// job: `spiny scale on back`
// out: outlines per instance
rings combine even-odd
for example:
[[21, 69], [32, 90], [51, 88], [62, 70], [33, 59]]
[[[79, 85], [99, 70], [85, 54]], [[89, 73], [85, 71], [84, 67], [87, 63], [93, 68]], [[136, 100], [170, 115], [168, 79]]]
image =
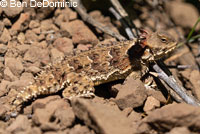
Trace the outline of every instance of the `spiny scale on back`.
[[[63, 90], [62, 94], [64, 98], [81, 97], [90, 97], [94, 95], [94, 86], [102, 84], [108, 82], [120, 79], [125, 79], [131, 72], [136, 71], [140, 71], [141, 65], [141, 59], [147, 62], [161, 57], [175, 48], [176, 44], [175, 40], [171, 36], [164, 32], [156, 32], [152, 34], [146, 33], [142, 35], [143, 40], [136, 40], [120, 42], [112, 45], [98, 45], [91, 50], [79, 53], [69, 56], [65, 58], [59, 62], [52, 65], [48, 67], [39, 75], [35, 78], [35, 82], [31, 84], [22, 90], [17, 96], [13, 104], [15, 107], [19, 106], [30, 99], [39, 95], [50, 94], [58, 92], [59, 90]], [[135, 45], [137, 41], [138, 45]]]

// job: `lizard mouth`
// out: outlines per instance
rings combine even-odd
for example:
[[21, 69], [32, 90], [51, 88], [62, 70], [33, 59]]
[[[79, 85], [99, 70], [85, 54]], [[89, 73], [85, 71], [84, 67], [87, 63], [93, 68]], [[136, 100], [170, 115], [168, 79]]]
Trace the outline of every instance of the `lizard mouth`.
[[177, 47], [177, 43], [176, 42], [174, 43], [170, 44], [172, 45], [167, 45], [169, 46], [162, 49], [160, 48], [155, 49], [157, 48], [155, 48], [153, 49], [148, 47], [147, 45], [147, 47], [144, 52], [144, 53], [141, 58], [142, 58], [142, 60], [150, 62], [161, 59], [162, 58], [167, 55], [171, 52]]
[[172, 44], [167, 47], [160, 50], [153, 54], [155, 60], [159, 59], [173, 51], [177, 46], [177, 43], [174, 43]]

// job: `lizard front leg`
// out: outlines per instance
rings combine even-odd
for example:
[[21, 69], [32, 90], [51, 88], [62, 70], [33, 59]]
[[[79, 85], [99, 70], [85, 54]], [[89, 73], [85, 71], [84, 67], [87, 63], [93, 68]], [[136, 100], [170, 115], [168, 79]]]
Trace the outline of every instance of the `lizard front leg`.
[[86, 75], [82, 74], [78, 74], [74, 72], [69, 72], [71, 73], [67, 74], [67, 79], [65, 84], [66, 86], [67, 87], [63, 90], [62, 95], [65, 98], [70, 99], [74, 97], [84, 97], [89, 98], [94, 96], [94, 84]]

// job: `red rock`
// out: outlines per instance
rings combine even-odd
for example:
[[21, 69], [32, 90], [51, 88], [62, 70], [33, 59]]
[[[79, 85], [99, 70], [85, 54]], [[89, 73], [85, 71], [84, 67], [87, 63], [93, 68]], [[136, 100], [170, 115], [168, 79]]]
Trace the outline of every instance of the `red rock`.
[[52, 63], [53, 63], [59, 60], [64, 57], [64, 54], [56, 49], [57, 48], [54, 48], [50, 50], [51, 59]]
[[12, 134], [4, 129], [0, 128], [0, 133], [5, 134]]
[[48, 113], [46, 110], [42, 109], [36, 109], [36, 112], [35, 110], [34, 114], [32, 118], [33, 122], [37, 125], [40, 125], [49, 123], [50, 119], [53, 115], [53, 113], [49, 111]]
[[29, 50], [30, 46], [31, 45], [19, 45], [15, 47], [18, 49], [16, 50], [19, 50], [22, 55], [28, 50]]
[[143, 108], [143, 109], [145, 112], [154, 110], [156, 108], [160, 107], [160, 102], [158, 100], [151, 96], [147, 97], [147, 99]]
[[49, 31], [52, 30], [55, 32], [56, 31], [58, 31], [58, 28], [54, 25], [52, 20], [50, 19], [45, 20], [41, 21], [41, 23], [40, 27], [42, 32], [44, 32], [44, 33]]
[[[2, 8], [2, 9], [7, 16], [13, 18], [15, 17], [23, 11], [23, 7], [21, 6], [18, 7], [18, 6], [11, 7], [10, 4], [10, 0], [5, 0], [7, 1], [7, 5], [9, 5], [5, 8]], [[18, 0], [17, 0], [17, 2], [21, 2]]]
[[35, 66], [31, 66], [25, 69], [27, 71], [25, 72], [29, 72], [35, 74], [36, 74], [41, 71], [40, 68], [39, 68]]
[[1, 97], [0, 100], [2, 105], [3, 103], [8, 109], [9, 107], [9, 112], [11, 109], [11, 105], [8, 104], [11, 104], [14, 100], [15, 98], [17, 93], [19, 93], [15, 90], [17, 89], [10, 89], [8, 93], [5, 97]]
[[24, 44], [25, 38], [25, 37], [24, 33], [20, 32], [22, 33], [19, 33], [17, 37], [18, 41], [22, 44]]
[[58, 127], [65, 128], [71, 126], [75, 119], [73, 112], [68, 103], [61, 99], [55, 99], [57, 100], [53, 100], [46, 104], [45, 107], [38, 108], [34, 110], [33, 118], [32, 119], [35, 124], [40, 125], [41, 129], [46, 131], [47, 130], [56, 130], [60, 128]]
[[[65, 22], [66, 18], [65, 20], [65, 15], [61, 14], [59, 14], [54, 21], [55, 24], [59, 26], [61, 26], [61, 23]], [[67, 21], [68, 23], [68, 20]]]
[[61, 14], [63, 15], [67, 15], [67, 17], [69, 21], [77, 19], [77, 12], [74, 11], [70, 8], [67, 7], [63, 10], [62, 10]]
[[144, 85], [139, 79], [135, 80], [134, 78], [130, 77], [125, 83], [124, 85], [119, 85], [116, 87], [118, 91], [119, 91], [115, 100], [114, 100], [120, 109], [124, 109], [129, 107], [134, 108], [138, 107], [143, 105], [145, 100], [146, 100], [147, 96], [146, 91], [146, 87], [145, 89]]
[[100, 44], [105, 45], [110, 44], [108, 45], [113, 44], [114, 44], [118, 41], [114, 38], [108, 38], [110, 39], [106, 39], [100, 42]]
[[30, 17], [31, 16], [27, 13], [23, 13], [19, 16], [21, 17], [12, 25], [11, 29], [15, 31], [22, 31], [28, 26], [23, 27], [25, 26], [22, 26], [23, 23], [24, 25], [26, 21], [29, 21]]
[[47, 123], [43, 124], [42, 123], [40, 127], [42, 131], [58, 131], [59, 130], [59, 126], [58, 125], [47, 122]]
[[136, 122], [141, 120], [142, 118], [142, 114], [140, 113], [138, 113], [133, 110], [132, 111], [128, 117], [132, 122]]
[[7, 92], [8, 94], [8, 90], [7, 87], [10, 83], [9, 81], [3, 80], [2, 80], [0, 84], [0, 96], [2, 96], [6, 94]]
[[38, 108], [45, 108], [46, 104], [47, 104], [52, 101], [59, 100], [60, 98], [60, 96], [54, 95], [53, 96], [49, 96], [41, 99], [37, 99], [37, 100], [33, 102], [32, 107], [33, 107], [33, 111], [34, 111]]
[[42, 42], [32, 44], [35, 46], [40, 47], [44, 49], [48, 48], [46, 47], [48, 46], [46, 41], [42, 41]]
[[74, 11], [69, 8], [68, 8], [70, 13], [69, 14], [69, 19], [70, 21], [73, 20], [77, 19], [77, 15], [78, 17], [77, 12]]
[[[132, 132], [134, 133], [138, 134], [136, 133], [141, 134], [150, 134], [148, 133], [152, 131], [152, 130], [150, 126], [146, 123], [141, 122], [135, 123], [137, 122], [133, 122], [133, 127], [135, 127], [135, 131]], [[153, 133], [155, 132], [154, 130]]]
[[13, 74], [7, 66], [4, 71], [4, 79], [10, 81], [14, 81], [19, 79], [15, 76]]
[[170, 132], [165, 133], [168, 134], [191, 134], [191, 133], [187, 127], [177, 127], [173, 128]]
[[77, 47], [77, 49], [81, 50], [82, 51], [86, 51], [90, 49], [88, 48], [93, 46], [89, 45], [79, 44]]
[[[36, 13], [37, 11], [36, 19], [40, 20], [44, 20], [46, 18], [50, 16], [48, 15], [51, 15], [55, 9], [57, 7], [53, 6], [51, 7], [40, 7], [42, 8], [35, 7]], [[51, 2], [55, 2], [56, 1], [50, 0], [47, 1]], [[44, 2], [46, 3], [45, 0]]]
[[7, 50], [7, 46], [3, 44], [0, 44], [0, 54], [4, 54]]
[[[39, 27], [37, 28], [33, 28], [32, 30], [35, 34], [39, 35], [39, 38], [41, 33], [41, 28]], [[41, 40], [40, 38], [39, 40]]]
[[9, 40], [10, 42], [11, 38], [10, 34], [6, 28], [4, 28], [3, 32], [0, 37], [0, 43], [6, 44], [6, 42], [7, 44]]
[[17, 36], [18, 32], [16, 30], [10, 29], [9, 28], [9, 32], [11, 36]]
[[96, 133], [113, 134], [120, 134], [124, 133], [127, 134], [132, 133], [132, 129], [129, 121], [124, 114], [119, 111], [119, 109], [113, 109], [110, 107], [106, 105], [98, 103], [95, 103], [88, 100], [77, 98], [76, 98], [72, 100], [72, 104], [73, 110], [75, 114], [79, 119], [83, 120], [86, 125], [90, 127], [96, 131]]
[[54, 115], [57, 120], [59, 121], [59, 125], [61, 129], [62, 129], [72, 126], [75, 120], [75, 116], [71, 107], [69, 108], [59, 109], [55, 111], [55, 115]]
[[129, 108], [122, 109], [124, 110], [122, 111], [124, 115], [128, 117], [128, 116], [132, 111], [133, 110], [130, 106]]
[[165, 130], [170, 130], [175, 127], [177, 126], [179, 127], [183, 126], [185, 127], [192, 128], [192, 130], [199, 131], [200, 131], [200, 108], [198, 107], [197, 107], [182, 103], [183, 104], [173, 104], [167, 105], [159, 109], [157, 109], [149, 113], [149, 115], [145, 118], [144, 122], [145, 122], [151, 125], [151, 126], [155, 126], [155, 129], [158, 130], [162, 131]]
[[68, 134], [69, 132], [68, 128], [67, 130], [61, 131], [57, 130], [59, 131], [48, 131], [42, 134]]
[[66, 7], [66, 8], [62, 10], [58, 9], [55, 11], [55, 16], [57, 16], [55, 20], [54, 19], [55, 22], [54, 23], [59, 26], [61, 26], [61, 23], [66, 22], [70, 22], [68, 21], [75, 20], [77, 17], [77, 13], [71, 10], [70, 8]]
[[12, 26], [12, 25], [11, 21], [7, 18], [4, 18], [3, 21], [4, 25], [8, 27]]
[[[0, 119], [4, 119], [5, 117], [5, 115], [7, 111], [6, 107], [1, 104], [0, 107]], [[0, 123], [0, 125], [1, 125], [1, 124]]]
[[[188, 3], [175, 1], [170, 1], [172, 2], [167, 2], [166, 9], [167, 7], [167, 10], [172, 18], [175, 22], [175, 24], [179, 25], [183, 27], [185, 27], [192, 28], [198, 19], [199, 15], [198, 11], [193, 5]], [[188, 14], [189, 13], [191, 14]]]
[[74, 47], [71, 39], [67, 38], [59, 38], [55, 40], [53, 44], [54, 47], [57, 48], [57, 49], [65, 54], [72, 52], [72, 51]]
[[179, 53], [182, 53], [180, 57], [177, 57], [177, 59], [180, 65], [190, 65], [195, 68], [198, 68], [197, 64], [196, 64], [194, 55], [191, 53], [188, 47], [184, 47], [183, 45], [182, 49], [179, 50]]
[[57, 32], [55, 33], [51, 33], [47, 34], [45, 39], [48, 44], [52, 44], [55, 40], [61, 37], [61, 34]]
[[29, 28], [33, 29], [34, 28], [38, 28], [40, 26], [39, 22], [35, 21], [36, 20], [31, 20], [29, 24]]
[[147, 95], [150, 96], [154, 97], [156, 99], [160, 102], [164, 104], [167, 102], [166, 98], [164, 96], [161, 91], [153, 90], [147, 90]]
[[[0, 133], [4, 134], [5, 132], [4, 131], [5, 131], [6, 127], [7, 127], [7, 123], [2, 121], [0, 122], [0, 126], [2, 126], [0, 127]], [[6, 132], [10, 134], [9, 132]], [[4, 132], [4, 133], [3, 133]]]
[[31, 78], [23, 80], [22, 79], [18, 80], [16, 80], [12, 82], [8, 85], [8, 89], [18, 89], [18, 91], [24, 90], [23, 89], [23, 88], [31, 84], [28, 83], [33, 82], [33, 79], [29, 79]]
[[82, 126], [78, 124], [79, 125], [75, 125], [70, 131], [70, 134], [95, 134], [93, 130], [92, 132], [88, 127], [84, 126]]
[[62, 36], [62, 37], [66, 37], [71, 38], [72, 36], [71, 32], [71, 28], [69, 26], [69, 22], [61, 22], [60, 27], [60, 32]]
[[30, 80], [34, 79], [34, 78], [33, 74], [26, 72], [22, 73], [22, 75], [20, 76], [20, 80]]
[[32, 31], [31, 30], [27, 30], [25, 34], [26, 42], [27, 43], [31, 43], [31, 44], [35, 42], [38, 42], [39, 40], [38, 36]]
[[25, 61], [28, 61], [33, 63], [37, 61], [47, 64], [50, 62], [50, 59], [48, 50], [40, 48], [41, 47], [31, 46], [27, 52], [25, 53], [24, 58]]
[[24, 69], [23, 65], [22, 64], [21, 60], [13, 58], [5, 58], [5, 67], [8, 67], [14, 75], [19, 76], [22, 72]]
[[30, 127], [30, 122], [28, 120], [27, 116], [23, 115], [19, 115], [13, 123], [8, 127], [7, 126], [7, 131], [14, 133], [21, 131], [24, 131], [30, 128], [31, 126]]
[[[22, 134], [42, 134], [42, 131], [40, 130], [40, 128], [37, 127], [32, 127], [32, 128], [27, 129], [28, 130], [23, 133]], [[20, 134], [21, 134], [21, 133]]]
[[71, 21], [68, 26], [71, 28], [71, 32], [72, 38], [74, 44], [97, 44], [98, 42], [98, 40], [96, 36], [92, 32], [83, 22], [79, 20], [74, 20], [76, 21]]
[[[48, 41], [45, 40], [45, 35], [43, 34], [39, 34], [38, 39], [40, 41], [42, 41], [37, 44], [43, 44], [43, 43]], [[43, 49], [44, 48], [46, 48], [44, 44]], [[47, 47], [47, 44], [46, 45]]]
[[200, 89], [199, 91], [200, 87], [200, 82], [199, 77], [200, 79], [200, 74], [198, 70], [193, 70], [190, 74], [190, 75], [189, 79], [193, 86], [194, 86], [193, 90], [195, 95], [196, 95], [199, 100], [200, 98]]

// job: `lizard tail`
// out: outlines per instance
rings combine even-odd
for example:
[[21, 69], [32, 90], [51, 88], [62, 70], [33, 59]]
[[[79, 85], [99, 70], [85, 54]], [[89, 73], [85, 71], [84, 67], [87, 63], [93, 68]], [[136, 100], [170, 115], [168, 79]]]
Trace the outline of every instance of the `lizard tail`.
[[27, 101], [32, 98], [37, 96], [38, 95], [42, 93], [40, 90], [42, 88], [37, 87], [37, 85], [35, 84], [33, 85], [31, 85], [25, 88], [23, 89], [25, 90], [20, 91], [20, 94], [19, 92], [16, 98], [13, 103], [13, 105], [18, 106], [22, 104], [22, 103]]
[[53, 75], [49, 75], [45, 76], [45, 81], [43, 81], [39, 79], [37, 80], [40, 82], [36, 82], [28, 86], [23, 90], [19, 93], [18, 94], [16, 98], [13, 103], [14, 106], [18, 106], [23, 104], [23, 103], [28, 101], [29, 100], [33, 98], [35, 98], [40, 95], [43, 95], [55, 93], [58, 91], [62, 88], [62, 86], [58, 81]]
[[[11, 104], [12, 104], [12, 106], [10, 110], [11, 113], [9, 114], [9, 118], [11, 117], [15, 117], [14, 118], [18, 116], [16, 115], [18, 115], [21, 108], [20, 108], [24, 102], [25, 102], [34, 97], [34, 91], [38, 91], [38, 89], [36, 86], [37, 85], [31, 85], [27, 87], [23, 90], [18, 93], [16, 98], [15, 99]], [[37, 92], [35, 95], [39, 93], [40, 92]]]
[[14, 101], [11, 103], [12, 105], [10, 112], [11, 112], [9, 116], [10, 117], [17, 117], [17, 115], [18, 115], [21, 108], [22, 104], [30, 99], [31, 99], [35, 96], [37, 96], [40, 92], [39, 93], [39, 88], [35, 85], [37, 84], [33, 84], [33, 85], [28, 86], [18, 93]]

